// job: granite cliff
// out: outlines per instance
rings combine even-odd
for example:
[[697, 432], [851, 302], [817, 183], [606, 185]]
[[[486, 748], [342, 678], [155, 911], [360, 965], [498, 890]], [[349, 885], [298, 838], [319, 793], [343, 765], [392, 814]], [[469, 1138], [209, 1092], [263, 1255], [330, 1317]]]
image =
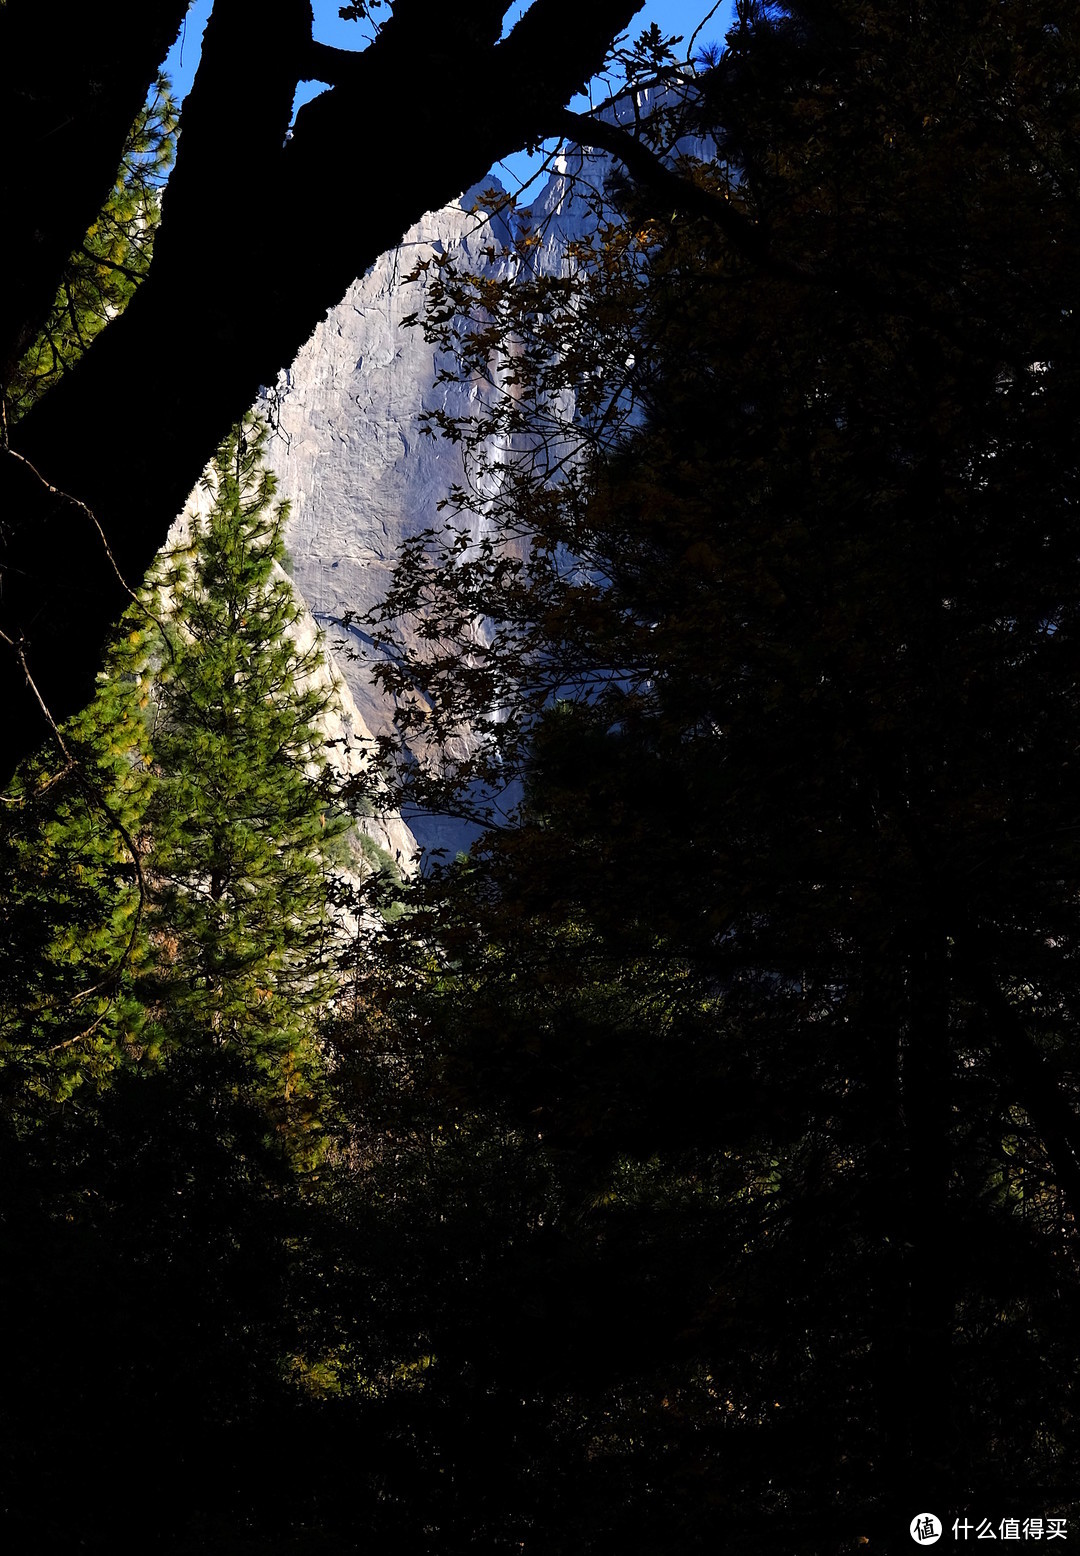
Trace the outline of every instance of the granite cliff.
[[[483, 383], [437, 381], [444, 364], [419, 329], [403, 323], [410, 314], [423, 313], [428, 274], [404, 284], [419, 261], [446, 254], [470, 268], [502, 271], [499, 249], [512, 237], [502, 216], [484, 210], [484, 191], [502, 187], [492, 178], [411, 227], [398, 248], [382, 256], [320, 325], [267, 398], [274, 427], [268, 457], [291, 509], [286, 535], [293, 580], [339, 658], [339, 666], [364, 723], [377, 734], [389, 727], [392, 711], [370, 677], [370, 644], [360, 629], [342, 625], [348, 612], [364, 613], [381, 599], [402, 540], [438, 522], [438, 505], [463, 474], [458, 448], [422, 433], [421, 415], [437, 406], [462, 415], [488, 391]], [[532, 225], [542, 238], [532, 262], [550, 272], [564, 267], [567, 244], [596, 222], [596, 194], [604, 192], [612, 162], [606, 154], [571, 146], [558, 160], [531, 208]], [[460, 847], [465, 834], [442, 818], [410, 818], [421, 844]], [[605, 117], [628, 123], [651, 112], [656, 95], [647, 90], [607, 106]], [[482, 493], [470, 518], [478, 536], [485, 520]], [[693, 143], [683, 148], [704, 156], [708, 151]]]

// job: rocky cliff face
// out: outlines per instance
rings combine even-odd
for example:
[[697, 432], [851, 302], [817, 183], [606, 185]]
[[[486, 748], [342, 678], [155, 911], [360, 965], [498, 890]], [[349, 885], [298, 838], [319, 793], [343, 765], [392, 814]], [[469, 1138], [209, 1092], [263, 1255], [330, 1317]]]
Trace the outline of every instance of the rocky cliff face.
[[[322, 657], [303, 682], [304, 686], [326, 695], [326, 707], [319, 720], [331, 768], [345, 779], [370, 779], [375, 743], [323, 632], [292, 583], [302, 609], [292, 629], [299, 660], [305, 661], [317, 641], [322, 645]], [[397, 812], [387, 806], [379, 806], [377, 787], [370, 801], [370, 814], [356, 819], [356, 826], [405, 877], [412, 872], [419, 852], [416, 838]], [[207, 520], [212, 502], [210, 482], [197, 486], [171, 529], [166, 549], [182, 550], [191, 544], [193, 533]], [[368, 851], [359, 846], [351, 849], [358, 883], [370, 865], [363, 862]], [[275, 564], [275, 573], [285, 580], [285, 576]]]
[[[381, 599], [403, 539], [439, 522], [437, 506], [463, 474], [458, 448], [421, 433], [421, 413], [440, 405], [459, 415], [486, 394], [482, 383], [437, 383], [442, 363], [418, 327], [405, 327], [405, 317], [424, 310], [427, 276], [402, 284], [418, 262], [443, 253], [480, 272], [493, 266], [485, 251], [498, 250], [511, 237], [502, 219], [471, 208], [497, 180], [491, 179], [453, 204], [428, 215], [407, 233], [399, 248], [383, 256], [321, 324], [270, 396], [275, 429], [269, 459], [292, 510], [285, 535], [294, 581], [339, 657], [340, 668], [364, 720], [376, 734], [388, 728], [393, 713], [370, 679], [370, 645], [361, 630], [341, 625], [347, 612], [365, 612]], [[532, 206], [533, 225], [544, 236], [533, 260], [545, 271], [563, 267], [566, 245], [595, 222], [595, 192], [603, 190], [612, 168], [608, 156], [572, 148], [559, 162]], [[423, 845], [457, 847], [465, 840], [460, 828], [436, 818], [410, 818]], [[650, 112], [655, 100], [648, 90], [608, 108], [605, 116], [629, 122]], [[482, 495], [472, 518], [478, 534], [483, 523]]]
[[[435, 385], [441, 364], [419, 328], [404, 328], [404, 317], [423, 308], [425, 282], [402, 284], [417, 262], [448, 251], [479, 268], [485, 263], [481, 249], [508, 236], [500, 223], [469, 212], [472, 194], [412, 227], [399, 248], [383, 256], [321, 325], [275, 389], [270, 460], [291, 510], [285, 536], [293, 578], [316, 619], [329, 629], [330, 641], [345, 650], [363, 654], [364, 635], [341, 631], [338, 625], [347, 611], [365, 612], [382, 597], [402, 539], [435, 521], [438, 503], [461, 476], [460, 457], [451, 446], [421, 435], [420, 415], [440, 403], [463, 411], [480, 388], [469, 384]], [[373, 689], [360, 661], [343, 659], [344, 672], [363, 715], [377, 732], [387, 727], [388, 710]]]
[[[489, 266], [483, 250], [510, 240], [502, 219], [469, 210], [481, 191], [470, 191], [461, 201], [432, 213], [410, 231], [399, 248], [383, 256], [326, 319], [275, 388], [270, 459], [291, 509], [285, 535], [293, 580], [337, 655], [339, 666], [366, 724], [377, 734], [390, 728], [393, 710], [370, 678], [371, 644], [361, 629], [341, 625], [347, 612], [366, 612], [383, 598], [402, 540], [438, 522], [438, 505], [463, 476], [459, 449], [423, 433], [420, 420], [424, 411], [443, 406], [453, 414], [466, 414], [487, 389], [479, 383], [436, 383], [444, 364], [418, 327], [405, 327], [406, 315], [423, 312], [427, 278], [403, 284], [418, 261], [446, 253], [478, 270]], [[468, 844], [469, 834], [459, 824], [427, 816], [409, 818], [423, 846], [455, 850]], [[482, 502], [472, 517], [478, 532], [483, 521]]]

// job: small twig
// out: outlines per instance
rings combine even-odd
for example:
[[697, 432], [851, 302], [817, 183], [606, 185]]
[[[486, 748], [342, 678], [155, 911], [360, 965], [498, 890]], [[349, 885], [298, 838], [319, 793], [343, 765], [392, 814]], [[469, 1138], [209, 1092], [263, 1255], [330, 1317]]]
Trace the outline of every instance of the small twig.
[[95, 264], [118, 272], [136, 284], [140, 284], [145, 278], [146, 272], [139, 273], [120, 263], [94, 254], [84, 244], [80, 250], [81, 254]]
[[137, 596], [125, 579], [117, 564], [103, 530], [91, 508], [82, 500], [58, 488], [46, 478], [27, 457], [8, 446], [5, 451], [11, 457], [23, 464], [50, 494], [80, 509], [87, 517], [97, 532], [114, 573], [127, 594], [138, 603]]
[[[51, 495], [81, 510], [90, 521], [97, 533], [109, 562], [120, 584], [129, 597], [150, 621], [157, 626], [172, 658], [176, 657], [164, 625], [129, 584], [120, 570], [99, 520], [86, 502], [57, 487], [46, 478], [28, 458], [9, 446], [6, 441], [6, 422], [5, 418], [5, 441], [3, 445], [3, 452], [23, 464]], [[20, 662], [27, 674], [27, 678], [51, 725], [52, 721], [38, 691], [27, 671], [24, 658], [20, 654]], [[12, 647], [17, 646], [5, 635], [1, 634]]]
[[39, 705], [62, 753], [68, 763], [73, 765], [74, 761], [69, 752], [47, 705], [29, 669], [26, 659], [24, 643], [22, 639], [16, 641], [0, 629], [0, 637], [14, 652], [26, 679], [27, 684]]
[[688, 60], [692, 61], [694, 47], [699, 36], [721, 7], [723, 0], [716, 0], [716, 2], [696, 28], [691, 37], [687, 52]]
[[[76, 994], [68, 1003], [72, 1007], [104, 989], [116, 986], [134, 948], [148, 894], [139, 851], [124, 822], [86, 776], [78, 760], [69, 750], [59, 729], [29, 671], [22, 646], [0, 631], [0, 637], [14, 650], [66, 763], [65, 768], [48, 783], [47, 788], [71, 773], [91, 805], [103, 814], [121, 837], [131, 858], [138, 884], [138, 901], [130, 935], [121, 956], [105, 978]], [[100, 1026], [114, 1003], [112, 998], [91, 1026], [45, 1051], [51, 1055], [91, 1035]]]
[[[104, 979], [75, 995], [69, 1003], [73, 1006], [110, 986], [115, 989], [134, 949], [147, 897], [146, 883], [139, 851], [125, 824], [96, 787], [90, 782], [78, 760], [72, 754], [29, 668], [24, 639], [14, 640], [0, 628], [0, 639], [12, 649], [24, 674], [26, 682], [39, 706], [66, 764], [48, 787], [70, 772], [92, 806], [104, 815], [122, 839], [131, 858], [138, 884], [138, 901], [130, 935], [119, 960]], [[22, 455], [6, 446], [5, 451], [29, 469], [49, 492], [81, 509], [89, 518], [97, 531], [116, 576], [128, 594], [157, 626], [168, 643], [164, 627], [130, 588], [120, 572], [99, 522], [87, 504], [54, 486]], [[115, 994], [95, 1021], [87, 1028], [45, 1051], [51, 1054], [60, 1051], [89, 1036], [102, 1024], [115, 999]]]

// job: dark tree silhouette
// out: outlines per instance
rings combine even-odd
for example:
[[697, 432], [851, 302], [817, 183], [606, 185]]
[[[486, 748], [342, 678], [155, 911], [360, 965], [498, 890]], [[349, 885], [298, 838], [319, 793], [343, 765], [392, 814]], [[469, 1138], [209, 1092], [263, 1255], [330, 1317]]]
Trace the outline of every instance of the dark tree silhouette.
[[[354, 280], [417, 218], [479, 180], [494, 161], [545, 133], [570, 96], [598, 69], [615, 35], [640, 8], [641, 0], [537, 0], [500, 42], [506, 3], [488, 0], [434, 8], [427, 0], [397, 0], [370, 47], [358, 54], [315, 44], [309, 0], [283, 0], [268, 14], [256, 0], [218, 0], [205, 33], [201, 63], [181, 117], [182, 143], [167, 191], [151, 272], [124, 313], [100, 336], [76, 370], [6, 435], [0, 467], [0, 697], [6, 710], [0, 768], [5, 774], [47, 731], [43, 706], [58, 720], [88, 701], [104, 635], [137, 586], [184, 499], [216, 446]], [[63, 265], [109, 192], [130, 126], [185, 12], [183, 1], [89, 10], [62, 30], [32, 0], [12, 0], [0, 10], [0, 124], [5, 152], [0, 208], [5, 214], [4, 274], [0, 290], [0, 374], [5, 379], [48, 312]], [[297, 82], [325, 80], [331, 88], [303, 109], [286, 141]], [[483, 112], [468, 96], [483, 92]]]
[[[407, 549], [385, 609], [387, 683], [413, 695], [398, 717], [448, 754], [435, 772], [499, 790], [519, 767], [527, 796], [515, 823], [487, 836], [448, 881], [429, 938], [445, 962], [398, 1024], [405, 1055], [378, 1053], [356, 1089], [366, 1108], [380, 1069], [433, 1076], [429, 1156], [414, 1149], [416, 1223], [436, 1191], [464, 1229], [501, 1202], [509, 1231], [486, 1260], [490, 1311], [463, 1233], [433, 1229], [429, 1289], [462, 1297], [428, 1320], [432, 1383], [481, 1399], [521, 1518], [530, 1485], [580, 1475], [522, 1538], [525, 1550], [713, 1550], [785, 1553], [898, 1550], [919, 1500], [945, 1520], [1032, 1504], [1073, 1518], [1080, 1122], [1076, 1070], [1077, 724], [1080, 570], [1077, 548], [1077, 22], [1060, 4], [835, 0], [745, 3], [723, 59], [699, 80], [700, 120], [722, 158], [668, 171], [617, 131], [579, 126], [632, 168], [625, 218], [576, 248], [569, 276], [520, 273], [502, 289], [443, 268], [428, 295], [431, 336], [505, 391], [489, 425], [449, 424], [476, 460], [495, 429], [503, 483], [479, 545], [450, 523]], [[360, 1046], [384, 1041], [384, 1009], [369, 999]], [[438, 1184], [439, 1142], [453, 1130], [453, 1170]], [[411, 611], [424, 618], [408, 649], [393, 626]], [[526, 1432], [545, 1409], [542, 1471]], [[389, 1008], [408, 986], [393, 968]], [[575, 425], [557, 420], [572, 391]]]

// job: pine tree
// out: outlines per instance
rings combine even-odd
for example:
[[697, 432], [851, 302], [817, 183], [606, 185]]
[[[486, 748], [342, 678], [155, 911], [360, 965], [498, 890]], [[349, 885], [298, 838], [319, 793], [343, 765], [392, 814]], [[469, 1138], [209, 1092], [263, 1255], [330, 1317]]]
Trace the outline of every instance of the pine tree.
[[315, 1022], [336, 984], [335, 868], [349, 819], [336, 796], [317, 720], [334, 696], [317, 639], [302, 647], [295, 632], [302, 610], [279, 564], [285, 508], [272, 506], [274, 479], [258, 466], [264, 433], [252, 423], [223, 446], [208, 478], [210, 512], [189, 545], [167, 554], [155, 583], [128, 612], [116, 635], [95, 699], [22, 773], [5, 800], [1, 838], [9, 888], [4, 897], [3, 1013], [0, 1022], [8, 1057], [50, 1075], [62, 1093], [128, 1059], [144, 1060], [199, 1034], [246, 1057], [263, 1093], [298, 1115], [309, 1105], [318, 1065]]
[[[153, 784], [146, 717], [148, 670], [157, 633], [142, 604], [128, 611], [113, 636], [93, 702], [22, 767], [0, 805], [0, 876], [7, 886], [0, 901], [0, 1044], [6, 1081], [16, 1096], [28, 1080], [35, 1097], [67, 1095], [92, 1076], [99, 1082], [127, 1059], [154, 1047], [155, 1034], [133, 985], [147, 958], [142, 822]], [[168, 78], [160, 74], [128, 134], [113, 190], [78, 248], [70, 255], [47, 320], [4, 388], [3, 417], [11, 425], [78, 360], [101, 329], [126, 307], [149, 267], [160, 210], [160, 189], [174, 155], [177, 115]]]
[[334, 861], [349, 823], [335, 790], [318, 721], [334, 696], [317, 640], [304, 649], [295, 635], [302, 609], [280, 565], [285, 507], [273, 504], [274, 478], [259, 465], [266, 431], [250, 421], [221, 448], [209, 476], [210, 510], [188, 553], [172, 552], [163, 579], [167, 639], [156, 682], [152, 744], [158, 779], [147, 817], [153, 903], [151, 912], [164, 1024], [243, 1053], [261, 1078], [260, 1088], [285, 1115], [301, 1117], [310, 1105], [320, 1064], [313, 1033], [317, 1016], [335, 987]]
[[23, 357], [4, 390], [5, 412], [10, 423], [17, 421], [81, 356], [98, 333], [124, 309], [149, 269], [160, 212], [160, 192], [174, 157], [178, 116], [167, 77], [160, 75], [129, 133], [113, 190], [79, 246], [69, 257], [49, 314], [32, 346]]
[[[224, 445], [208, 477], [209, 515], [121, 625], [94, 703], [21, 773], [0, 814], [0, 861], [6, 868], [0, 907], [0, 1310], [6, 1331], [20, 1335], [0, 1406], [0, 1474], [13, 1491], [0, 1515], [7, 1543], [108, 1552], [154, 1536], [164, 1550], [236, 1550], [260, 1529], [259, 1549], [291, 1547], [291, 1513], [282, 1520], [277, 1480], [280, 1444], [317, 1438], [308, 1375], [334, 1337], [308, 1335], [299, 1283], [322, 1225], [310, 1169], [323, 1158], [324, 1089], [316, 1025], [336, 981], [337, 937], [329, 872], [346, 823], [332, 789], [317, 719], [333, 692], [317, 643], [295, 633], [302, 611], [278, 562], [284, 513], [258, 463], [262, 434], [250, 426]], [[85, 1443], [91, 1438], [146, 1443], [136, 1482], [116, 1494]]]
[[8, 1102], [22, 1098], [31, 1112], [72, 1094], [87, 1081], [96, 1086], [155, 1047], [154, 1029], [137, 987], [149, 960], [144, 824], [154, 784], [146, 718], [146, 654], [156, 632], [141, 607], [132, 607], [114, 642], [93, 703], [27, 764], [0, 802], [0, 1006], [0, 1060]]

